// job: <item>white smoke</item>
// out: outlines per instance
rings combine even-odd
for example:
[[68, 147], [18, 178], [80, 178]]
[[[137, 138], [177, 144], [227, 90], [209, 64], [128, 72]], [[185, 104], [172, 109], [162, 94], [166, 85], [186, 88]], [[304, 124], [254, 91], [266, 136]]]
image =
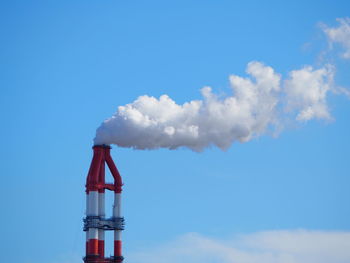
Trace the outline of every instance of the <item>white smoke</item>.
[[343, 54], [342, 52], [342, 57], [345, 59], [350, 59], [350, 18], [346, 17], [347, 18], [338, 18], [337, 20], [339, 24], [339, 26], [335, 27], [329, 27], [325, 25], [324, 24], [323, 29], [328, 39], [330, 44], [336, 43], [342, 46], [344, 50]]
[[299, 112], [296, 118], [301, 121], [306, 121], [314, 118], [321, 119], [331, 119], [331, 117], [326, 100], [327, 94], [334, 87], [333, 83], [334, 73], [334, 67], [330, 65], [326, 65], [325, 67], [315, 70], [311, 66], [307, 66], [300, 70], [295, 70], [290, 73], [290, 78], [285, 81], [285, 89], [287, 101], [287, 109], [297, 109]]
[[233, 95], [222, 98], [214, 94], [210, 87], [204, 87], [201, 91], [203, 100], [195, 100], [179, 105], [166, 95], [162, 95], [159, 99], [145, 95], [140, 97], [133, 102], [124, 106], [119, 106], [117, 112], [110, 118], [104, 121], [98, 129], [94, 140], [94, 144], [115, 144], [121, 147], [129, 147], [137, 149], [151, 149], [164, 148], [175, 149], [181, 147], [186, 147], [198, 152], [210, 146], [216, 146], [224, 150], [228, 148], [235, 142], [246, 142], [271, 130], [277, 129], [286, 118], [294, 118], [298, 121], [307, 121], [315, 118], [327, 120], [331, 118], [326, 101], [327, 95], [333, 88], [334, 67], [328, 65], [317, 70], [309, 66], [291, 72], [286, 80], [282, 81], [280, 74], [276, 73], [274, 69], [259, 62], [249, 62], [246, 72], [250, 76], [246, 78], [235, 75], [229, 77]]

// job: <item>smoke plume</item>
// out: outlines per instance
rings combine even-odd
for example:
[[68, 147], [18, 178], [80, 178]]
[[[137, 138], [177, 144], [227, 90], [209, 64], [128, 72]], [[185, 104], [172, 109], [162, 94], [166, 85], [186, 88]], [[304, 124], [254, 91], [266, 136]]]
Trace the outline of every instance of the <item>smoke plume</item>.
[[269, 131], [273, 131], [279, 128], [286, 118], [293, 118], [297, 121], [308, 121], [312, 119], [331, 119], [326, 100], [327, 94], [332, 90], [333, 84], [334, 67], [328, 65], [318, 69], [314, 69], [309, 66], [290, 72], [289, 77], [283, 81], [280, 74], [276, 73], [274, 69], [259, 62], [254, 61], [249, 63], [246, 70], [248, 77], [241, 77], [233, 74], [229, 78], [232, 94], [226, 97], [222, 97], [215, 95], [210, 87], [201, 88], [202, 100], [195, 100], [179, 105], [168, 96], [163, 94], [159, 99], [147, 95], [141, 96], [131, 103], [124, 106], [119, 106], [117, 112], [110, 118], [104, 121], [98, 129], [94, 140], [94, 144], [113, 144], [123, 147], [129, 147], [137, 149], [151, 149], [164, 148], [175, 149], [181, 147], [186, 147], [196, 151], [201, 151], [208, 147], [216, 146], [224, 150], [228, 148], [235, 142], [246, 142]]
[[329, 27], [325, 25], [323, 25], [323, 30], [327, 37], [330, 44], [332, 48], [333, 44], [339, 44], [343, 49], [342, 56], [345, 59], [350, 59], [350, 18], [346, 17], [347, 18], [338, 18], [337, 21], [340, 24], [336, 27]]
[[[163, 148], [176, 149], [180, 147], [186, 147], [195, 151], [201, 151], [208, 147], [215, 146], [224, 150], [228, 148], [235, 142], [245, 142], [269, 132], [278, 132], [283, 128], [285, 123], [296, 122], [306, 122], [313, 119], [328, 120], [332, 119], [327, 102], [327, 97], [329, 93], [350, 95], [350, 91], [342, 87], [336, 87], [333, 82], [335, 71], [335, 66], [327, 64], [316, 69], [311, 66], [306, 66], [290, 72], [285, 79], [271, 67], [256, 61], [248, 63], [246, 71], [247, 77], [231, 75], [229, 79], [232, 94], [225, 97], [215, 95], [210, 87], [201, 88], [202, 99], [190, 101], [180, 105], [166, 95], [162, 95], [159, 99], [147, 95], [141, 96], [131, 103], [124, 106], [119, 106], [115, 114], [110, 118], [104, 121], [98, 129], [94, 140], [94, 144], [113, 144], [123, 147], [130, 147], [136, 149], [152, 149]], [[327, 38], [331, 48], [336, 44], [342, 48], [342, 58], [350, 59], [350, 18], [337, 18], [339, 25], [335, 27], [322, 26], [323, 31]]]

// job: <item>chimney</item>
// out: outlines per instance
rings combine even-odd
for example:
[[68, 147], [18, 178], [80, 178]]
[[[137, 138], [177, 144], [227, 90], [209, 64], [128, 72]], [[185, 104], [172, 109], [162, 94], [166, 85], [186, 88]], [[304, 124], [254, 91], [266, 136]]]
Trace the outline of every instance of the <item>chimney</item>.
[[[121, 204], [122, 180], [118, 170], [111, 157], [110, 152], [111, 147], [108, 145], [95, 145], [93, 148], [93, 157], [87, 177], [86, 184], [86, 216], [84, 219], [84, 230], [86, 233], [86, 255], [83, 259], [85, 263], [119, 263], [123, 262], [121, 232], [124, 228], [124, 219], [121, 214]], [[105, 231], [114, 231], [114, 255], [110, 257], [106, 258], [104, 254], [105, 246]], [[112, 217], [106, 219], [105, 210], [105, 189], [114, 192], [114, 202], [112, 214]], [[113, 177], [114, 181], [113, 183], [105, 183], [105, 165], [106, 163]]]

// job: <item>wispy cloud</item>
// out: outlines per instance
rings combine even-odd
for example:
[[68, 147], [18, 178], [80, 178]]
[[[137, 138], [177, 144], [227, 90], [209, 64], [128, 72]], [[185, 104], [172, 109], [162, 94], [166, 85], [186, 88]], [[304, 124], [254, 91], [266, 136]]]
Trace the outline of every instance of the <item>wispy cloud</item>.
[[297, 230], [289, 230], [287, 231], [268, 231], [236, 236], [230, 239], [223, 240], [206, 237], [202, 235], [194, 233], [190, 233], [182, 236], [173, 241], [145, 250], [132, 253], [128, 256], [128, 261], [135, 263], [243, 263], [343, 263], [350, 262], [350, 232], [335, 232], [319, 231]]

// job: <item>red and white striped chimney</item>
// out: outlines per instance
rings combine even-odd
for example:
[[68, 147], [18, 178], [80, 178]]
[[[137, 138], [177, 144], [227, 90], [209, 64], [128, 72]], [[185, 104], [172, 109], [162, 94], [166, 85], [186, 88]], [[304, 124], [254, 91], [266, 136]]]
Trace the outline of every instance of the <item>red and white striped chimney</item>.
[[[121, 232], [124, 228], [124, 219], [121, 215], [121, 203], [122, 181], [119, 172], [110, 155], [110, 151], [111, 147], [108, 145], [96, 145], [92, 148], [94, 153], [88, 174], [86, 184], [86, 201], [86, 217], [84, 220], [84, 231], [86, 231], [86, 255], [84, 258], [84, 263], [119, 263], [123, 262], [122, 249]], [[107, 258], [105, 256], [105, 232], [110, 230], [114, 231], [114, 256]], [[106, 218], [105, 211], [105, 190], [109, 190], [114, 192], [114, 202], [112, 216], [111, 218]], [[105, 164], [106, 163], [114, 179], [114, 183], [105, 183]]]

